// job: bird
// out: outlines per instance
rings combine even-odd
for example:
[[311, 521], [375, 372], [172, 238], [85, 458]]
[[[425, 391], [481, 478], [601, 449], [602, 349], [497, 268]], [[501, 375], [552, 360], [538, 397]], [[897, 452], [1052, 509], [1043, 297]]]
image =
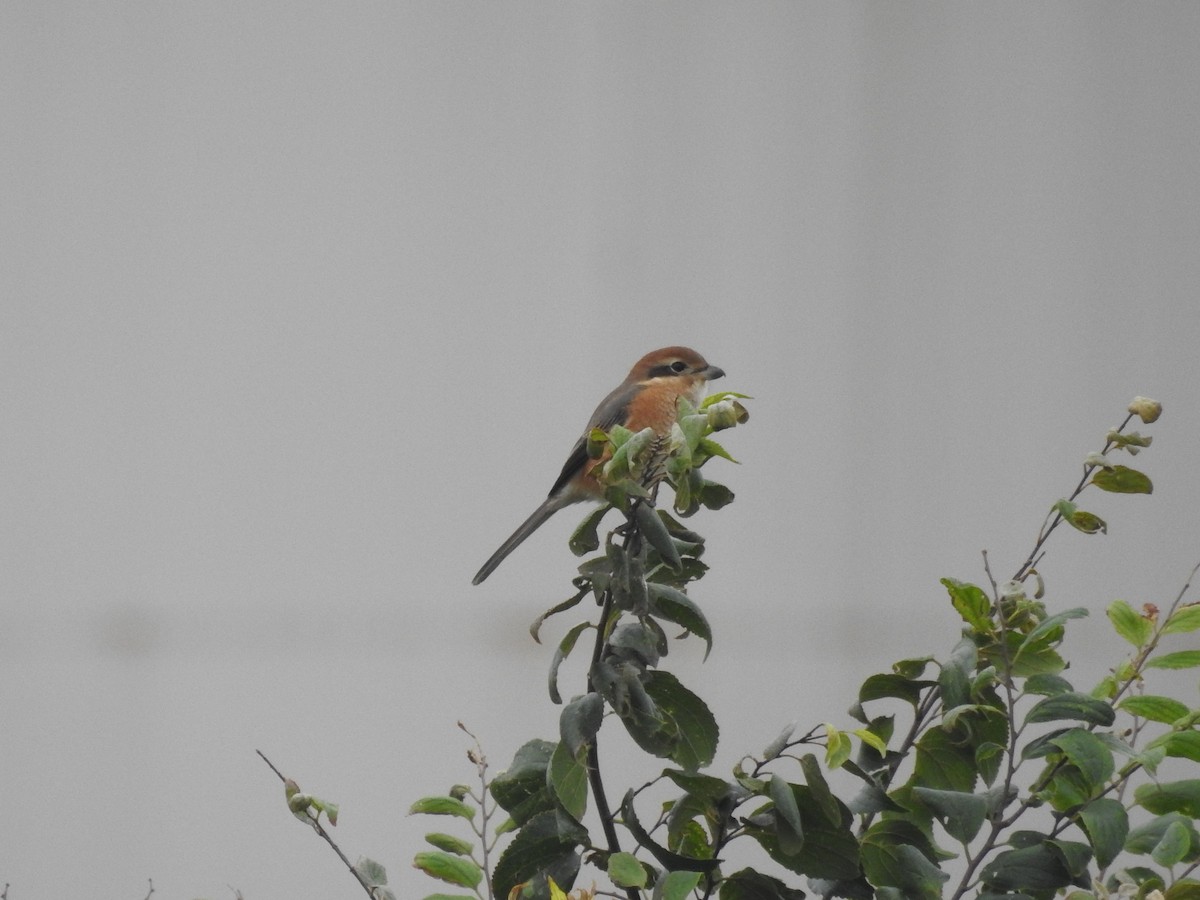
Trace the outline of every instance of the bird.
[[557, 511], [576, 502], [603, 500], [604, 489], [592, 474], [592, 469], [604, 461], [589, 458], [587, 451], [588, 435], [597, 428], [607, 431], [619, 424], [636, 433], [650, 427], [659, 437], [668, 437], [677, 419], [679, 398], [686, 398], [695, 406], [701, 401], [706, 383], [724, 376], [724, 370], [708, 363], [697, 351], [681, 346], [670, 346], [647, 353], [635, 363], [624, 380], [603, 399], [592, 414], [584, 431], [575, 444], [546, 498], [486, 561], [473, 578], [473, 585], [480, 584], [525, 540]]

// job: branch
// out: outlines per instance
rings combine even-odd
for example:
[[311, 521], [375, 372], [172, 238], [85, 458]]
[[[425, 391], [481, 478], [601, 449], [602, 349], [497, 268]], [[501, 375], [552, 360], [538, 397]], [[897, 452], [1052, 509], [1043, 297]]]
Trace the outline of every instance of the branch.
[[[320, 823], [319, 816], [306, 809], [304, 821], [311, 825], [318, 835], [326, 841], [370, 897], [375, 900], [374, 887], [367, 882]], [[287, 787], [289, 781], [269, 759], [259, 749], [255, 751]]]
[[[1051, 534], [1063, 520], [1061, 513], [1055, 512], [1052, 518], [1048, 518], [1048, 524], [1044, 522], [1033, 548], [1025, 561], [1017, 571], [1013, 578], [1014, 581], [1023, 581], [1034, 568], [1041, 557], [1039, 553]], [[1095, 464], [1087, 464], [1084, 468], [1084, 473], [1076, 487], [1068, 497], [1067, 501], [1074, 501], [1087, 485], [1089, 477], [1097, 467]], [[1121, 434], [1134, 417], [1135, 413], [1130, 412], [1114, 433]], [[1105, 443], [1100, 455], [1106, 454], [1117, 443], [1111, 439]]]
[[[607, 797], [600, 769], [598, 750], [598, 735], [588, 745], [587, 764], [588, 778], [609, 853], [621, 853], [619, 837], [616, 831], [614, 819]], [[601, 661], [608, 642], [609, 621], [613, 611], [614, 598], [611, 587], [605, 591], [586, 683], [588, 694], [596, 691], [593, 673]], [[634, 517], [635, 506], [643, 501], [639, 498], [634, 500], [627, 517], [623, 548], [627, 552], [636, 552], [640, 545], [640, 535]], [[640, 894], [635, 888], [626, 888], [625, 893], [629, 900], [640, 900]]]

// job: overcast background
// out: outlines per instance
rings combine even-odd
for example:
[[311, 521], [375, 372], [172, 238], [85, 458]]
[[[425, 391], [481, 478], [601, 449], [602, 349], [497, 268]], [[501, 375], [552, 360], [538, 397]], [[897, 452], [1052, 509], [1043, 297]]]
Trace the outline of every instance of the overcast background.
[[[166, 3], [11, 0], [0, 7], [0, 380], [0, 879], [12, 900], [65, 896], [155, 898], [353, 897], [359, 890], [328, 849], [290, 816], [259, 748], [305, 788], [342, 804], [342, 848], [383, 861], [401, 898], [436, 890], [407, 865], [432, 823], [404, 817], [411, 801], [471, 776], [459, 718], [481, 737], [497, 770], [524, 740], [557, 732], [544, 681], [552, 649], [529, 641], [527, 623], [569, 592], [571, 512], [555, 518], [480, 588], [469, 585], [477, 566], [544, 495], [591, 408], [648, 349], [686, 343], [729, 372], [721, 386], [753, 395], [751, 422], [725, 439], [743, 465], [713, 464], [738, 502], [696, 518], [714, 571], [695, 589], [717, 632], [711, 659], [685, 643], [666, 662], [711, 703], [724, 731], [717, 773], [766, 744], [786, 721], [843, 723], [860, 680], [905, 656], [947, 652], [958, 632], [938, 578], [982, 579], [981, 549], [1003, 579], [1025, 558], [1045, 514], [1137, 393], [1164, 401], [1152, 448], [1135, 462], [1155, 479], [1154, 496], [1085, 495], [1084, 506], [1110, 520], [1107, 537], [1057, 532], [1044, 565], [1052, 608], [1090, 607], [1067, 644], [1085, 688], [1123, 653], [1102, 612], [1115, 597], [1167, 606], [1200, 556], [1200, 297], [1200, 6], [1193, 3], [817, 4]], [[564, 694], [582, 689], [579, 666], [565, 670]], [[619, 755], [624, 735], [607, 727], [601, 737]]]

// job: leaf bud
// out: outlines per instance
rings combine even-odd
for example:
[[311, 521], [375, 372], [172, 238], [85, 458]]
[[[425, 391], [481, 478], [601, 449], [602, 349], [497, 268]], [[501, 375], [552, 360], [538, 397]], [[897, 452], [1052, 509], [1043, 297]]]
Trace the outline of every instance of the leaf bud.
[[1138, 396], [1133, 399], [1128, 407], [1128, 411], [1139, 416], [1145, 424], [1150, 424], [1157, 420], [1161, 414], [1162, 410], [1162, 404], [1157, 401], [1144, 397]]
[[738, 414], [733, 401], [726, 399], [712, 405], [706, 409], [709, 423], [713, 431], [717, 431], [733, 427], [738, 424]]
[[1001, 601], [1018, 601], [1026, 598], [1024, 587], [1022, 583], [1018, 581], [1008, 581], [1001, 585], [998, 590]]
[[794, 722], [784, 728], [780, 733], [763, 751], [763, 760], [769, 760], [777, 758], [783, 751], [786, 747], [798, 723]]

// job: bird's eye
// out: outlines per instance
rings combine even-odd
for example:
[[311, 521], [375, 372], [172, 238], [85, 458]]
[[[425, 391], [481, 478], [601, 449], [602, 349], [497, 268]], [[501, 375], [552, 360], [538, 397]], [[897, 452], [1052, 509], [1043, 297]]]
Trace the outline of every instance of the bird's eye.
[[676, 373], [683, 373], [687, 368], [686, 363], [680, 360], [673, 361], [670, 366], [671, 370]]

